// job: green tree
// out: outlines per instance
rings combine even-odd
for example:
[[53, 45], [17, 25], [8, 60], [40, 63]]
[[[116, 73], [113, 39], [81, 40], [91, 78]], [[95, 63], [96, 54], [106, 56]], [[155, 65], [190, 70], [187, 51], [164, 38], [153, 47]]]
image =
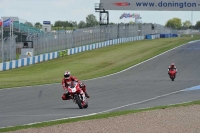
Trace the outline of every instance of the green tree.
[[75, 21], [73, 22], [72, 23], [72, 27], [73, 27], [77, 28], [78, 26], [77, 22]]
[[68, 22], [70, 21], [55, 21], [54, 26], [55, 27], [71, 27], [71, 25], [73, 21]]
[[129, 24], [135, 24], [135, 22], [131, 21], [130, 20]]
[[33, 24], [29, 22], [25, 22], [25, 24], [31, 27], [33, 27]]
[[78, 25], [78, 28], [85, 28], [86, 27], [86, 23], [84, 21], [80, 21]]
[[114, 25], [116, 23], [110, 22], [109, 25]]
[[93, 14], [89, 14], [86, 18], [86, 26], [89, 27], [93, 27], [99, 24], [98, 23], [98, 22], [96, 18]]
[[36, 28], [40, 29], [42, 26], [43, 25], [39, 22], [36, 22], [34, 26]]
[[197, 29], [200, 29], [200, 21], [197, 21], [195, 25], [196, 30]]
[[169, 20], [168, 20], [165, 25], [167, 27], [175, 29], [179, 29], [183, 26], [182, 25], [181, 19], [177, 18], [173, 18]]
[[188, 20], [187, 19], [184, 23], [183, 21], [183, 27], [189, 27], [193, 24]]

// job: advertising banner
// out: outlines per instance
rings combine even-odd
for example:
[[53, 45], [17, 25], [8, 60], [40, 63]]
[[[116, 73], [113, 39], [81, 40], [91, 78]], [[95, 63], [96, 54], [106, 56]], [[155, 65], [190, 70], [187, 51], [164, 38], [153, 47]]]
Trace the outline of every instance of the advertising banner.
[[144, 1], [138, 0], [100, 0], [101, 5], [102, 3], [102, 8], [104, 8], [106, 10], [141, 10], [146, 11], [144, 10], [161, 11], [200, 11], [200, 0], [142, 0]]
[[43, 25], [44, 24], [50, 25], [52, 23], [49, 21], [43, 21]]
[[141, 15], [137, 13], [123, 13], [119, 18], [121, 19], [126, 18], [131, 18], [140, 19], [143, 18], [139, 16]]

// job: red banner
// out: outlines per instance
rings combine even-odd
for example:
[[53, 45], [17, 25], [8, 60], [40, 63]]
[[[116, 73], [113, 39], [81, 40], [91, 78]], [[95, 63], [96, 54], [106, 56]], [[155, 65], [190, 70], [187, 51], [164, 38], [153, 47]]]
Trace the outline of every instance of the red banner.
[[0, 19], [0, 26], [2, 26], [2, 21]]

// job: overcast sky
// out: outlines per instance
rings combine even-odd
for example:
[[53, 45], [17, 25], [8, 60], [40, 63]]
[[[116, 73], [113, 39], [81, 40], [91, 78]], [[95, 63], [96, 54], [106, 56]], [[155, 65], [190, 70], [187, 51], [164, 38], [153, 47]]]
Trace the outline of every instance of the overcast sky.
[[[94, 7], [95, 3], [100, 3], [100, 0], [0, 0], [0, 17], [5, 16], [12, 16], [19, 17], [19, 18], [33, 23], [38, 22], [43, 23], [43, 21], [51, 21], [52, 25], [54, 22], [58, 20], [67, 21], [76, 21], [78, 22], [85, 19], [88, 14], [94, 14], [96, 17], [98, 21], [99, 19], [99, 13], [95, 13]], [[122, 13], [126, 12], [127, 13], [139, 13], [142, 18], [141, 22], [148, 23], [155, 23], [165, 25], [166, 21], [172, 18], [176, 17], [181, 18], [182, 22], [186, 20], [191, 20], [191, 12], [181, 11], [183, 12], [173, 11], [175, 12], [163, 11], [109, 11], [110, 22], [118, 23], [123, 22], [134, 21], [134, 19], [124, 19], [120, 20], [119, 17], [120, 17]], [[197, 12], [193, 12], [193, 25], [194, 23], [195, 25], [196, 21], [200, 21], [200, 12], [195, 11]]]

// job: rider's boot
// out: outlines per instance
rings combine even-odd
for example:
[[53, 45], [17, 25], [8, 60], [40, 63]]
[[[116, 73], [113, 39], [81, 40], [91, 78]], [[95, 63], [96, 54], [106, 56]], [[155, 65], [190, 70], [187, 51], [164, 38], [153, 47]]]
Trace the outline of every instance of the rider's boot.
[[85, 95], [88, 99], [90, 97], [87, 93], [86, 91], [85, 93]]
[[62, 95], [62, 99], [65, 100], [70, 100], [71, 98], [69, 93], [66, 93]]

